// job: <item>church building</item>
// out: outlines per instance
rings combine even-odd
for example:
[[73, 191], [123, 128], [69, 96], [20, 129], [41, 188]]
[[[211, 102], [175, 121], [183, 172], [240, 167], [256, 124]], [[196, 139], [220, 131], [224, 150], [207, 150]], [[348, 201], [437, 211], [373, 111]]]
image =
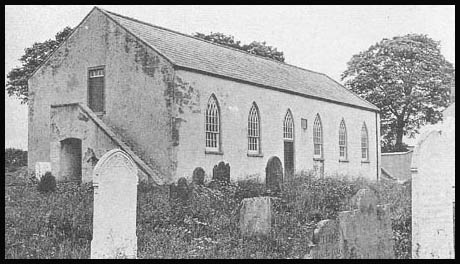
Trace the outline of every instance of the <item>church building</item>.
[[326, 75], [207, 41], [120, 15], [95, 7], [34, 73], [29, 80], [29, 104], [28, 169], [33, 170], [37, 162], [50, 162], [53, 175], [59, 180], [91, 181], [94, 167], [103, 154], [117, 147], [128, 153], [139, 168], [141, 179], [147, 179], [160, 184], [169, 184], [181, 177], [190, 178], [197, 167], [203, 168], [207, 179], [211, 179], [214, 166], [222, 161], [230, 165], [232, 181], [252, 178], [266, 182], [266, 168], [272, 164], [281, 164], [282, 170], [281, 180], [301, 171], [314, 170], [319, 174], [361, 176], [378, 181], [380, 170], [380, 130], [379, 109], [350, 91]]

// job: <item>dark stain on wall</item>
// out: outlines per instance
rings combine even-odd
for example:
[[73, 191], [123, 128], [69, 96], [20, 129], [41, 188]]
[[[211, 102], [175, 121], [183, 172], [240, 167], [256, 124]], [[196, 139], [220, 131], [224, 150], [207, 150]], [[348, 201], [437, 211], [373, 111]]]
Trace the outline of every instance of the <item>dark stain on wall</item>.
[[180, 114], [184, 113], [184, 108], [188, 107], [187, 108], [194, 113], [200, 113], [200, 108], [199, 104], [200, 100], [200, 95], [198, 90], [193, 88], [191, 84], [182, 80], [179, 76], [176, 76], [174, 82], [175, 89], [174, 90], [174, 102], [177, 106]]
[[81, 112], [80, 111], [77, 118], [80, 120], [87, 122], [89, 119], [87, 115]]
[[52, 134], [58, 135], [56, 136], [59, 137], [60, 137], [60, 130], [58, 126], [57, 127], [56, 123], [51, 123], [51, 128]]

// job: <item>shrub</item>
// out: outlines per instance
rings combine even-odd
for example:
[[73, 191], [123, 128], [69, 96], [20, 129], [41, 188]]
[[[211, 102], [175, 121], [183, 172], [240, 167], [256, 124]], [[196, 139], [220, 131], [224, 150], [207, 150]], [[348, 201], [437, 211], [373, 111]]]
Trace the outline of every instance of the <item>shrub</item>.
[[15, 171], [20, 167], [27, 166], [27, 151], [22, 150], [20, 149], [10, 148], [6, 148], [5, 151], [5, 168], [9, 171]]
[[54, 192], [56, 189], [56, 181], [55, 177], [50, 173], [52, 172], [46, 172], [45, 174], [40, 180], [37, 187], [40, 192]]

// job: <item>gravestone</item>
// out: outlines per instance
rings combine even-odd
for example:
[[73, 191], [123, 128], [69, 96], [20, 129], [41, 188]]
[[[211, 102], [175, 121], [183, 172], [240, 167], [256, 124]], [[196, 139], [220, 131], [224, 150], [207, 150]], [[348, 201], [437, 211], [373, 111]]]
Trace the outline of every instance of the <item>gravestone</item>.
[[338, 212], [339, 227], [341, 231], [343, 242], [343, 256], [347, 259], [371, 259], [394, 258], [392, 233], [390, 216], [388, 206], [377, 206], [377, 198], [371, 190], [365, 189], [361, 189], [353, 198], [357, 209], [350, 211]]
[[219, 165], [215, 165], [213, 169], [213, 175], [212, 179], [216, 181], [227, 182], [227, 183], [230, 182], [230, 166], [227, 162], [227, 165], [226, 163], [222, 161], [217, 164]]
[[51, 174], [51, 163], [49, 162], [36, 162], [35, 167], [35, 177], [40, 181], [42, 177], [47, 173], [45, 172], [50, 172]]
[[239, 222], [241, 234], [244, 236], [253, 236], [268, 235], [271, 229], [272, 215], [272, 203], [270, 197], [255, 197], [253, 198], [247, 198], [242, 200], [242, 205], [240, 209], [240, 217]]
[[318, 223], [313, 235], [313, 243], [316, 245], [311, 249], [309, 258], [314, 259], [342, 259], [342, 246], [343, 248], [339, 226], [338, 222], [334, 220], [326, 219], [328, 220], [323, 220]]
[[137, 198], [138, 170], [136, 166], [130, 157], [124, 152], [118, 149], [114, 149], [104, 154], [95, 166], [93, 173], [94, 202], [93, 219], [93, 238], [91, 244], [91, 259], [110, 258], [137, 258], [136, 216]]
[[192, 180], [195, 185], [204, 185], [205, 172], [203, 168], [199, 167], [198, 167], [193, 171]]
[[310, 252], [305, 258], [317, 259], [394, 259], [394, 242], [392, 238], [392, 231], [389, 207], [388, 205], [377, 205], [377, 198], [372, 191], [365, 189], [361, 189], [352, 199], [355, 209], [351, 211], [338, 212], [338, 220], [324, 220], [319, 222], [314, 232], [313, 240], [314, 244]]
[[177, 196], [176, 196], [179, 200], [184, 202], [188, 200], [189, 200], [191, 192], [186, 179], [185, 177], [181, 177], [178, 181], [176, 190], [177, 194]]
[[266, 174], [266, 185], [267, 189], [277, 192], [280, 191], [280, 184], [282, 183], [283, 179], [283, 169], [282, 164], [279, 158], [275, 156], [270, 158], [267, 163], [266, 170], [265, 168]]

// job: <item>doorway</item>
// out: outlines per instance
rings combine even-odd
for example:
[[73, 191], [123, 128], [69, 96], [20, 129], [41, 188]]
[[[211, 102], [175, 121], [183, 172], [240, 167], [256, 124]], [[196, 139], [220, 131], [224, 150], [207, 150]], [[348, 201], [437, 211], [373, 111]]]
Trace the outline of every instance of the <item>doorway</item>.
[[285, 174], [287, 178], [291, 177], [294, 173], [294, 142], [292, 141], [284, 141], [284, 158]]
[[60, 156], [60, 162], [59, 179], [70, 181], [81, 181], [82, 177], [82, 140], [75, 138], [68, 138], [61, 141]]

